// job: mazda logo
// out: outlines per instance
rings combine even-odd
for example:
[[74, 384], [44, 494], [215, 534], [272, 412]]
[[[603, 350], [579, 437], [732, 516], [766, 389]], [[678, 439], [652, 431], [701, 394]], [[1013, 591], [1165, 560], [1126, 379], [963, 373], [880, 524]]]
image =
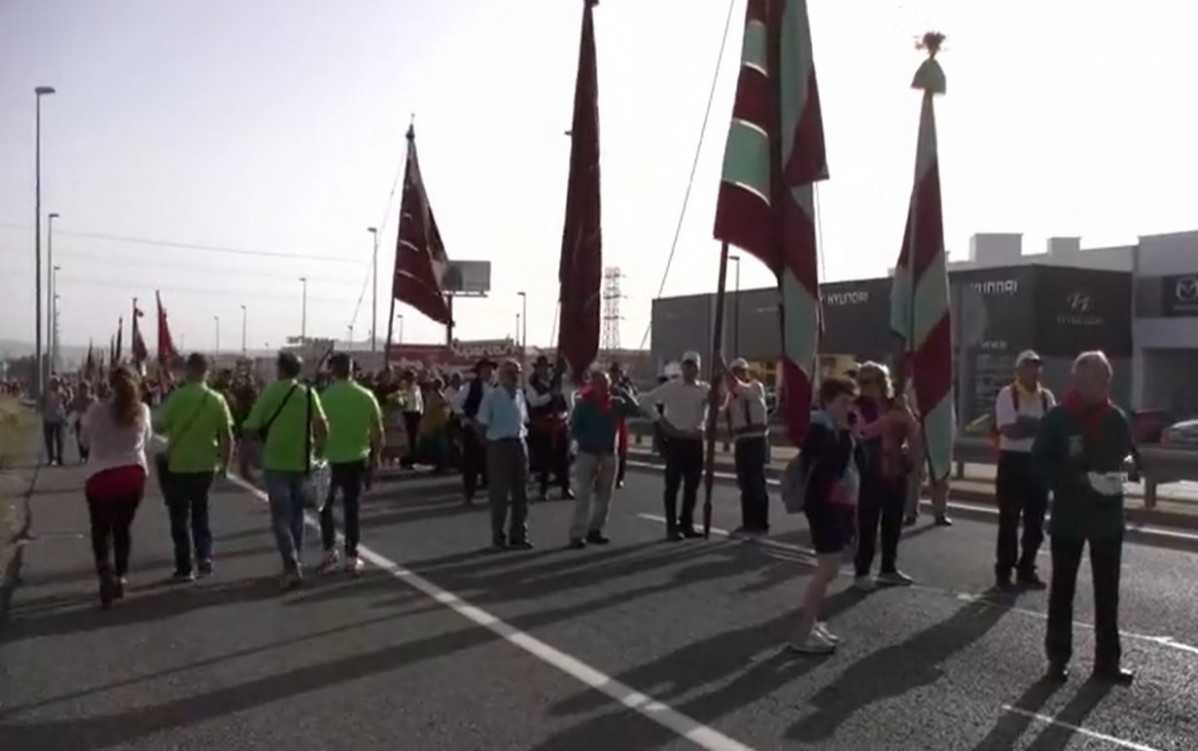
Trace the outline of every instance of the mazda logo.
[[1175, 297], [1179, 302], [1190, 303], [1198, 301], [1198, 277], [1187, 277], [1177, 281], [1175, 287]]
[[1076, 292], [1068, 296], [1068, 305], [1070, 310], [1075, 313], [1086, 313], [1090, 311], [1092, 307], [1092, 300], [1090, 295], [1084, 293]]

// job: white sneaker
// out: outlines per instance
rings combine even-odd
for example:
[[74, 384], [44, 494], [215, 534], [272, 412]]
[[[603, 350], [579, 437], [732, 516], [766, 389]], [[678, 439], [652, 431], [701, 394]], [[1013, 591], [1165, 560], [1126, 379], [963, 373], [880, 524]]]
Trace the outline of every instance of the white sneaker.
[[886, 572], [879, 574], [877, 581], [878, 585], [887, 587], [904, 586], [909, 586], [913, 583], [913, 579], [900, 571], [896, 571], [890, 572]]
[[339, 556], [336, 550], [325, 551], [323, 559], [316, 569], [318, 573], [324, 574], [329, 573], [337, 569], [339, 560]]
[[364, 567], [362, 560], [356, 556], [347, 556], [344, 565], [344, 570], [351, 573], [356, 574], [360, 573]]
[[855, 578], [853, 587], [857, 590], [863, 592], [871, 592], [877, 590], [877, 583], [873, 577], [869, 575], [863, 575]]
[[836, 649], [836, 645], [823, 637], [814, 629], [805, 640], [793, 640], [788, 643], [787, 648], [791, 651], [806, 655], [819, 656], [826, 656], [834, 653]]
[[827, 629], [827, 624], [823, 622], [817, 622], [814, 626], [814, 631], [819, 637], [833, 645], [838, 645], [841, 638], [833, 634]]

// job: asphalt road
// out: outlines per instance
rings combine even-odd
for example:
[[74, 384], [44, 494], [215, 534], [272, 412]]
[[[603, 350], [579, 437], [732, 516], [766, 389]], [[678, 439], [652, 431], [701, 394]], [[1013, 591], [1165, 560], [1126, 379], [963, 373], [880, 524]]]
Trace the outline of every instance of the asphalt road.
[[[0, 750], [41, 751], [116, 749], [336, 749], [605, 751], [827, 749], [882, 750], [1117, 749], [1190, 751], [1198, 746], [1198, 625], [1193, 554], [1132, 545], [1126, 549], [1123, 591], [1124, 649], [1139, 678], [1129, 690], [1086, 683], [1091, 651], [1089, 576], [1083, 571], [1077, 613], [1075, 678], [1055, 692], [1039, 684], [1045, 594], [1033, 593], [1000, 603], [987, 598], [994, 527], [964, 519], [948, 530], [921, 526], [909, 531], [900, 552], [900, 566], [919, 581], [916, 587], [859, 596], [842, 576], [828, 604], [830, 626], [845, 639], [837, 655], [821, 659], [795, 657], [782, 650], [809, 567], [802, 522], [776, 514], [774, 543], [745, 545], [723, 539], [667, 544], [660, 521], [660, 474], [635, 471], [618, 497], [609, 526], [611, 547], [562, 550], [571, 504], [554, 501], [532, 507], [533, 553], [484, 553], [489, 536], [486, 508], [461, 506], [455, 478], [405, 477], [377, 487], [364, 508], [364, 541], [372, 564], [361, 578], [313, 577], [301, 591], [281, 595], [273, 582], [279, 566], [260, 498], [231, 482], [221, 483], [212, 498], [218, 574], [190, 587], [166, 587], [171, 555], [161, 498], [148, 496], [136, 522], [133, 587], [127, 600], [105, 613], [95, 607], [78, 468], [45, 471], [35, 498], [33, 532], [10, 622], [0, 627]], [[738, 524], [734, 489], [717, 484], [715, 526], [725, 530]], [[313, 532], [307, 558], [315, 564], [319, 545]]]

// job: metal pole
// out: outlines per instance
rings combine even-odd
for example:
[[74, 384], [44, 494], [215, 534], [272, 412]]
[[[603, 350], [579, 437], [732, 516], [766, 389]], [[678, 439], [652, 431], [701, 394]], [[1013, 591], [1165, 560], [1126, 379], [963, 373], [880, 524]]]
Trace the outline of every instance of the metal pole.
[[60, 296], [57, 292], [57, 276], [62, 267], [52, 265], [50, 279], [52, 292], [50, 313], [51, 341], [49, 348], [50, 371], [54, 373], [58, 368], [59, 356], [60, 352], [59, 303]]
[[301, 323], [301, 345], [306, 344], [306, 319], [307, 297], [307, 277], [300, 277], [299, 281], [302, 283], [302, 300]]
[[523, 319], [522, 329], [519, 334], [520, 338], [520, 346], [523, 354], [527, 346], [527, 323], [528, 319], [527, 312], [527, 293], [522, 291], [517, 293], [522, 300], [522, 313]]
[[521, 329], [521, 313], [516, 313], [516, 327], [514, 335], [517, 345], [519, 344], [520, 335]]
[[40, 102], [42, 96], [55, 93], [54, 88], [47, 86], [35, 87], [35, 296], [35, 382], [33, 390], [36, 397], [40, 398], [45, 389], [45, 374], [43, 360], [43, 328], [41, 264], [41, 133]]
[[48, 271], [47, 296], [47, 305], [46, 309], [48, 318], [46, 350], [47, 350], [48, 368], [50, 372], [56, 371], [56, 365], [58, 345], [56, 332], [57, 324], [55, 299], [57, 295], [56, 288], [56, 268], [53, 261], [52, 242], [53, 222], [59, 215], [55, 213], [48, 213], [46, 220], [47, 231], [46, 244], [46, 264]]
[[214, 354], [219, 355], [220, 351], [220, 320], [219, 316], [213, 316], [215, 327], [215, 345]]
[[705, 460], [703, 521], [704, 537], [709, 539], [713, 509], [714, 461], [718, 412], [721, 401], [719, 383], [722, 374], [718, 368], [717, 359], [722, 356], [727, 269], [729, 257], [729, 247], [727, 243], [723, 243], [720, 257], [714, 321], [710, 368], [710, 400], [708, 408]]
[[243, 358], [248, 357], [247, 340], [247, 316], [248, 318], [247, 305], [241, 305], [242, 317], [241, 345], [242, 355]]
[[740, 285], [740, 256], [730, 256], [729, 260], [735, 262], [735, 282], [734, 280], [735, 291], [733, 315], [734, 320], [733, 349], [733, 354], [737, 357], [743, 356], [740, 349], [740, 334], [741, 330], [740, 321], [741, 304], [740, 297], [741, 288]]
[[372, 313], [370, 330], [371, 342], [371, 352], [377, 352], [377, 328], [378, 302], [377, 291], [378, 293], [378, 251], [379, 247], [378, 238], [378, 230], [374, 227], [369, 227], [368, 231], [373, 235], [372, 268]]
[[395, 317], [399, 320], [399, 329], [398, 334], [397, 343], [402, 345], [404, 340], [404, 316], [402, 313]]

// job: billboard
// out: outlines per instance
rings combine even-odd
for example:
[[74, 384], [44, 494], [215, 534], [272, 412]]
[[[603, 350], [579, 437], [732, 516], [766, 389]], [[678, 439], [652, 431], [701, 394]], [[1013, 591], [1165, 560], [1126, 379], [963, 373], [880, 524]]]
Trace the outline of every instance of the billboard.
[[442, 290], [447, 294], [457, 296], [484, 296], [491, 291], [491, 263], [487, 261], [449, 261], [441, 278]]
[[1036, 266], [1035, 271], [1035, 294], [1034, 301], [1036, 312], [1034, 346], [1042, 356], [1072, 359], [1082, 351], [1101, 349], [1112, 359], [1130, 357], [1133, 351], [1132, 334], [1132, 277], [1128, 272], [1043, 266]]
[[851, 356], [860, 361], [869, 360], [888, 361], [897, 349], [896, 340], [890, 329], [890, 306], [892, 283], [890, 277], [821, 284], [820, 292], [824, 318], [824, 331], [820, 346], [821, 353]]

